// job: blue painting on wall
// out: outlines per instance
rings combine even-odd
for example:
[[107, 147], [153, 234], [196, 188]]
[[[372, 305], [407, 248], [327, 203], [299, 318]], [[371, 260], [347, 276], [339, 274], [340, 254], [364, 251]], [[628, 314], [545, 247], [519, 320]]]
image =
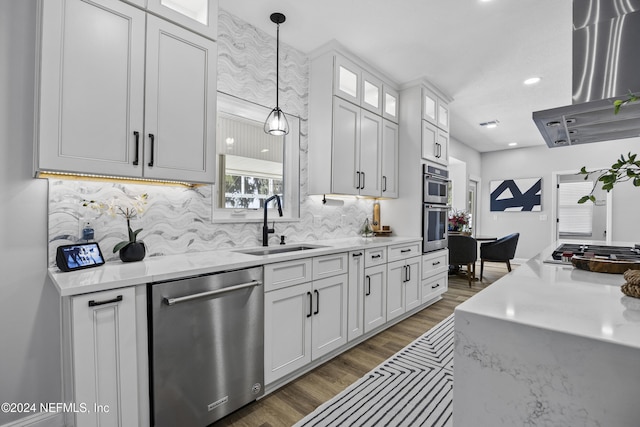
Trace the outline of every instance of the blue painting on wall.
[[524, 178], [522, 179], [511, 179], [499, 181], [490, 181], [490, 211], [541, 211], [541, 204], [542, 178]]

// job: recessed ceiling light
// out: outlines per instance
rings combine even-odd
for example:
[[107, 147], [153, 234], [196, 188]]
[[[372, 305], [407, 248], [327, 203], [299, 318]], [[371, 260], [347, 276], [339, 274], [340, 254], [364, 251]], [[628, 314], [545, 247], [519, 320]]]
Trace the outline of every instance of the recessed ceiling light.
[[498, 126], [499, 121], [497, 120], [491, 120], [493, 121], [484, 122], [479, 124], [479, 125], [488, 129], [494, 128]]
[[526, 85], [533, 85], [539, 83], [541, 79], [540, 77], [533, 77], [526, 79], [523, 83]]
[[507, 145], [509, 146], [513, 146], [511, 147], [516, 146], [519, 144], [516, 142], [512, 142]]

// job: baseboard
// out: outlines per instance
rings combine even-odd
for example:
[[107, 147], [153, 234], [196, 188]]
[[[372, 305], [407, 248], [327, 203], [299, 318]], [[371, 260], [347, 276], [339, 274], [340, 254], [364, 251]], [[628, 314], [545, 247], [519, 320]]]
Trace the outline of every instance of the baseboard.
[[37, 413], [3, 425], [1, 427], [64, 427], [65, 425], [63, 413]]

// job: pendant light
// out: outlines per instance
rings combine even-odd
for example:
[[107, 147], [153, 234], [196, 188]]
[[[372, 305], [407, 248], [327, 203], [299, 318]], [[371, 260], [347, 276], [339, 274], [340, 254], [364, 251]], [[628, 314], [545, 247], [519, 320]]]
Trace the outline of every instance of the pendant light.
[[277, 25], [277, 36], [276, 59], [276, 107], [271, 112], [267, 118], [264, 125], [264, 132], [277, 136], [289, 134], [289, 124], [283, 111], [279, 107], [279, 25], [284, 22], [285, 22], [286, 18], [282, 13], [274, 13], [270, 15], [271, 21]]

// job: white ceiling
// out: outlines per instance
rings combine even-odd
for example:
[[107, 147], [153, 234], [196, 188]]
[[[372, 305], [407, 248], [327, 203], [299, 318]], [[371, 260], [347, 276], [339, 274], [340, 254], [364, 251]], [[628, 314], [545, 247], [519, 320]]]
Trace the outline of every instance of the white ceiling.
[[[400, 84], [424, 77], [455, 100], [450, 104], [452, 137], [481, 152], [509, 149], [508, 143], [517, 142], [517, 147], [545, 145], [531, 118], [533, 111], [571, 104], [571, 62], [572, 0], [562, 0], [428, 0], [220, 0], [219, 6], [249, 23], [275, 36], [275, 25], [268, 19], [272, 12], [283, 12], [288, 19], [280, 26], [280, 40], [307, 54], [334, 38], [352, 52]], [[540, 76], [543, 80], [535, 86], [523, 86], [523, 81], [530, 76]], [[479, 123], [498, 119], [500, 123], [496, 129], [480, 128]]]

